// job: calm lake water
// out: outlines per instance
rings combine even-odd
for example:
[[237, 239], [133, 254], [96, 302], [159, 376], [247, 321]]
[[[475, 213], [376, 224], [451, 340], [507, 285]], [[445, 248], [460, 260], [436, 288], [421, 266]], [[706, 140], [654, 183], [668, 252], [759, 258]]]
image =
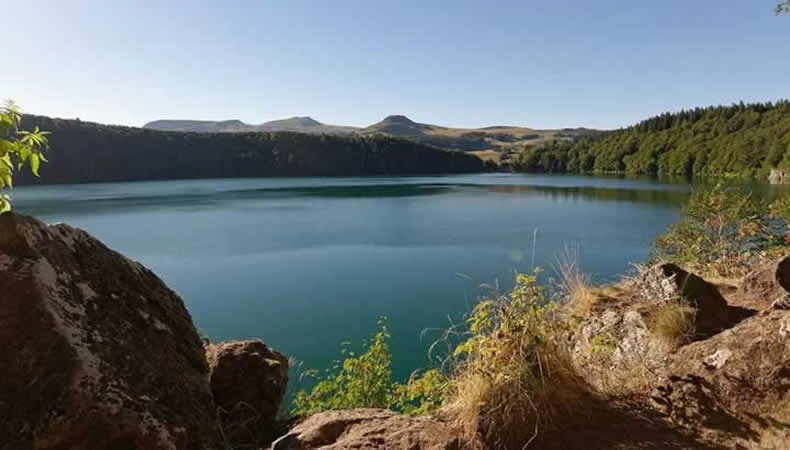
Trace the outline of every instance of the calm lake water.
[[375, 330], [377, 318], [387, 315], [391, 333], [395, 375], [405, 377], [414, 369], [428, 364], [427, 348], [439, 334], [422, 331], [448, 327], [450, 319], [458, 321], [484, 291], [480, 285], [500, 283], [504, 290], [510, 283], [514, 270], [529, 271], [533, 262], [552, 276], [556, 257], [566, 247], [577, 247], [582, 269], [600, 282], [613, 279], [647, 257], [651, 240], [679, 217], [679, 208], [687, 197], [688, 186], [622, 179], [564, 176], [493, 174], [443, 177], [311, 178], [201, 180], [27, 187], [14, 190], [16, 210], [53, 222], [65, 222], [85, 229], [113, 248], [145, 264], [182, 295], [198, 327], [213, 340], [258, 337], [308, 367], [323, 368], [339, 355], [341, 341], [359, 341]]

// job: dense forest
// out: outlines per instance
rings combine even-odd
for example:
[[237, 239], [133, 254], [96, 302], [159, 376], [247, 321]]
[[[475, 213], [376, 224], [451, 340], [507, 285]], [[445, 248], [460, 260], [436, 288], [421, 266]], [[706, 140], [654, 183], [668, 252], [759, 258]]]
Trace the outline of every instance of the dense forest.
[[190, 178], [275, 176], [335, 176], [427, 174], [475, 172], [483, 170], [483, 161], [471, 154], [454, 151], [447, 151], [401, 139], [383, 136], [375, 137], [315, 135], [286, 132], [214, 133], [167, 132], [137, 128], [104, 125], [76, 120], [53, 119], [40, 116], [24, 116], [22, 128], [31, 129], [37, 126], [50, 132], [50, 151], [46, 152], [49, 163], [41, 166], [41, 179], [20, 172], [17, 184], [147, 180]]
[[583, 137], [572, 141], [551, 141], [543, 145], [527, 148], [515, 158], [513, 165], [516, 170], [531, 172], [609, 173], [614, 172], [651, 175], [702, 176], [728, 173], [749, 176], [763, 176], [773, 167], [790, 167], [790, 101], [785, 100], [774, 103], [735, 104], [731, 106], [715, 106], [662, 114], [643, 121], [633, 126], [594, 136]]

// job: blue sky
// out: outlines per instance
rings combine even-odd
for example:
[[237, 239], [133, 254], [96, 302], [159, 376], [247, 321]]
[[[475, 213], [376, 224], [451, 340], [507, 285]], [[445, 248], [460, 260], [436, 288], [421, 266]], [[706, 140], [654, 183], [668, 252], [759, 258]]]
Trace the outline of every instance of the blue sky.
[[26, 112], [135, 126], [160, 118], [239, 119], [252, 123], [304, 114], [326, 123], [367, 126], [390, 114], [405, 114], [417, 121], [453, 126], [473, 127], [503, 124], [545, 128], [582, 126], [611, 128], [630, 124], [650, 115], [691, 106], [790, 98], [790, 16], [775, 17], [772, 0], [513, 0], [318, 0], [180, 1], [158, 0], [0, 0], [6, 66], [0, 72], [0, 99], [13, 98]]

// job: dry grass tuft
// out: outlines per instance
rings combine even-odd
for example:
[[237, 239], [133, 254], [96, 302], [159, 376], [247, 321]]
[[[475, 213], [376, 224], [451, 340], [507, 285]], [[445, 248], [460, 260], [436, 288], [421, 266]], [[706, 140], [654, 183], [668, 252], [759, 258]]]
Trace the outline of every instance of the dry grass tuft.
[[580, 270], [579, 263], [579, 256], [577, 250], [567, 248], [557, 258], [556, 268], [560, 276], [559, 283], [559, 290], [569, 307], [572, 315], [579, 317], [586, 317], [592, 310], [599, 296], [591, 284], [589, 277]]
[[590, 392], [585, 382], [575, 373], [569, 350], [562, 337], [567, 328], [556, 313], [556, 306], [547, 302], [533, 276], [519, 275], [516, 288], [509, 294], [494, 300], [483, 301], [475, 308], [468, 320], [471, 335], [456, 351], [457, 363], [454, 390], [444, 412], [458, 422], [471, 439], [479, 438], [492, 448], [521, 448], [535, 439], [541, 432], [559, 428], [569, 417], [578, 415]]
[[674, 301], [661, 304], [650, 314], [649, 325], [651, 331], [671, 346], [679, 346], [691, 341], [695, 331], [695, 309], [678, 301]]

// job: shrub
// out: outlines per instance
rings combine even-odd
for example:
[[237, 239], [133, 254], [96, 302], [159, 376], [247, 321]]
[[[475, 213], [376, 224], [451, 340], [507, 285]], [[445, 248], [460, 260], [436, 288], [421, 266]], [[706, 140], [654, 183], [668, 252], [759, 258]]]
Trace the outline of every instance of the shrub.
[[765, 248], [768, 243], [765, 220], [768, 212], [764, 204], [749, 193], [735, 187], [726, 186], [720, 182], [714, 186], [695, 189], [683, 211], [683, 216], [680, 222], [670, 227], [669, 231], [654, 242], [652, 259], [670, 261], [682, 265], [695, 272], [716, 276], [726, 277], [741, 276], [751, 268], [757, 252]]
[[[309, 393], [303, 390], [295, 395], [293, 412], [297, 415], [307, 415], [327, 410], [358, 408], [390, 408], [395, 387], [392, 377], [391, 356], [388, 341], [390, 337], [384, 318], [378, 322], [379, 328], [370, 339], [365, 348], [364, 352], [359, 355], [345, 347], [340, 352], [348, 357], [343, 361], [336, 361], [332, 369], [327, 370], [325, 377], [319, 380]], [[308, 375], [316, 375], [313, 371]]]
[[568, 328], [557, 316], [557, 306], [547, 300], [542, 287], [537, 284], [537, 272], [533, 275], [518, 275], [515, 288], [505, 296], [480, 302], [468, 317], [469, 338], [455, 349], [457, 361], [454, 386], [445, 411], [460, 423], [471, 437], [478, 436], [493, 448], [509, 447], [517, 443], [519, 447], [533, 439], [539, 431], [552, 427], [579, 407], [580, 401], [588, 392], [586, 386], [573, 369], [570, 354], [562, 338]]
[[[347, 357], [342, 361], [335, 361], [333, 368], [327, 370], [325, 374], [309, 392], [301, 389], [294, 398], [292, 411], [294, 415], [308, 415], [328, 410], [369, 407], [370, 408], [388, 408], [409, 415], [426, 415], [434, 412], [444, 403], [444, 399], [452, 380], [437, 369], [430, 369], [419, 374], [415, 372], [404, 385], [393, 381], [391, 366], [391, 355], [388, 342], [390, 338], [385, 321], [382, 317], [378, 324], [379, 328], [367, 343], [363, 343], [363, 352], [358, 355], [348, 348], [349, 344], [345, 343], [340, 353]], [[305, 376], [315, 376], [315, 371], [307, 370]]]
[[20, 130], [21, 114], [17, 106], [9, 100], [0, 109], [0, 212], [11, 210], [11, 199], [6, 190], [13, 188], [13, 177], [15, 170], [19, 170], [28, 162], [31, 170], [37, 177], [40, 161], [46, 161], [42, 152], [47, 146], [47, 132], [40, 131], [37, 126], [32, 132]]
[[[588, 387], [575, 371], [567, 343], [569, 328], [556, 303], [549, 300], [537, 280], [540, 270], [531, 275], [519, 274], [512, 292], [479, 302], [467, 318], [464, 338], [442, 367], [449, 367], [450, 375], [434, 368], [413, 376], [404, 385], [393, 382], [387, 328], [383, 321], [360, 355], [344, 348], [345, 361], [335, 363], [309, 392], [302, 390], [295, 396], [293, 414], [306, 415], [326, 410], [365, 407], [389, 408], [410, 415], [423, 415], [437, 412], [457, 422], [465, 430], [472, 441], [480, 439], [494, 448], [520, 446], [535, 438], [539, 432], [559, 427], [564, 419], [584, 411], [581, 404], [590, 394]], [[609, 341], [601, 343], [602, 347], [612, 345]]]
[[433, 413], [439, 409], [444, 403], [446, 395], [452, 385], [452, 380], [437, 369], [430, 369], [418, 375], [416, 373], [411, 376], [406, 384], [400, 384], [395, 386], [392, 408], [405, 414], [413, 416], [428, 415]]

